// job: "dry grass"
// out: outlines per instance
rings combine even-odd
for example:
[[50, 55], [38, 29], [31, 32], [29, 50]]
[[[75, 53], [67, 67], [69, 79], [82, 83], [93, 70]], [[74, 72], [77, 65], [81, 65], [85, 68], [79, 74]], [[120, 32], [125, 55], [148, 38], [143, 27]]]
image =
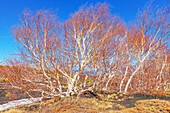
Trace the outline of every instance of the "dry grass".
[[140, 111], [154, 112], [157, 113], [161, 112], [166, 113], [170, 113], [170, 102], [169, 101], [154, 99], [150, 99], [152, 100], [141, 100], [136, 102], [136, 108]]
[[[119, 99], [121, 101], [126, 101], [128, 100], [128, 96], [127, 95], [123, 95], [119, 93], [117, 94], [106, 94], [108, 95], [102, 94], [98, 94], [97, 97], [89, 98], [85, 97], [81, 97], [61, 98], [57, 98], [44, 101], [37, 103], [20, 106], [12, 108], [3, 112], [4, 113], [140, 113], [138, 112], [145, 113], [161, 113], [161, 112], [165, 113], [169, 113], [170, 111], [170, 102], [165, 100], [154, 99], [146, 100], [139, 100], [135, 102], [135, 107], [130, 108], [126, 108], [123, 104], [119, 103]], [[130, 98], [133, 99], [135, 98]]]
[[[153, 112], [154, 113], [158, 113], [162, 112], [165, 113], [169, 113], [170, 111], [170, 103], [169, 101], [161, 100], [155, 100], [157, 99], [149, 100], [141, 100], [136, 102], [136, 107], [130, 108], [126, 108], [123, 106], [122, 105], [111, 102], [106, 102], [99, 100], [92, 98], [94, 99], [81, 98], [73, 99], [68, 98], [55, 102], [55, 99], [54, 99], [40, 103], [33, 104], [15, 108], [2, 112], [5, 113], [57, 113], [80, 113], [99, 113], [97, 112], [104, 113], [139, 113], [137, 112], [149, 113]], [[120, 109], [121, 110], [116, 110], [116, 109]]]
[[25, 113], [25, 111], [24, 110], [16, 109], [10, 109], [10, 110], [3, 112], [6, 113]]

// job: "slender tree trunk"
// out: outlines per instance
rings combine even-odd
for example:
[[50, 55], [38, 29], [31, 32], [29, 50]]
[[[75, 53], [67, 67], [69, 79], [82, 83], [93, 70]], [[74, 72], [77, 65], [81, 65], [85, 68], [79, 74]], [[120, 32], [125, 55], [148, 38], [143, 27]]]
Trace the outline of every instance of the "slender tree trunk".
[[122, 86], [124, 82], [124, 81], [126, 78], [127, 73], [128, 69], [128, 67], [127, 65], [126, 69], [123, 79], [121, 81], [120, 85], [119, 89], [120, 87], [120, 92], [122, 92]]
[[140, 64], [139, 67], [133, 72], [128, 81], [126, 85], [124, 90], [124, 94], [126, 94], [128, 88], [131, 81], [133, 77], [140, 68]]

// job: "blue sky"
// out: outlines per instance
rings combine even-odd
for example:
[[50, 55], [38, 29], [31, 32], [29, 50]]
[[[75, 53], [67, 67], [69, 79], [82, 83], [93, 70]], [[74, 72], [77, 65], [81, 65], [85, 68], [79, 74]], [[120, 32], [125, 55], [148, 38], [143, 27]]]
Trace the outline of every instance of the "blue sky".
[[[11, 29], [12, 25], [17, 25], [20, 21], [20, 17], [23, 11], [23, 10], [28, 9], [32, 10], [47, 9], [54, 10], [57, 12], [58, 18], [61, 21], [67, 20], [70, 14], [76, 12], [74, 11], [78, 11], [79, 7], [84, 5], [95, 4], [99, 2], [103, 3], [104, 2], [105, 2], [110, 5], [112, 13], [117, 15], [119, 16], [128, 23], [134, 20], [139, 9], [142, 9], [148, 0], [0, 0], [0, 62], [4, 62], [4, 58], [9, 57], [13, 54], [17, 53], [16, 52], [15, 41], [11, 33]], [[168, 3], [168, 0], [154, 0], [154, 4], [157, 5], [162, 6]]]

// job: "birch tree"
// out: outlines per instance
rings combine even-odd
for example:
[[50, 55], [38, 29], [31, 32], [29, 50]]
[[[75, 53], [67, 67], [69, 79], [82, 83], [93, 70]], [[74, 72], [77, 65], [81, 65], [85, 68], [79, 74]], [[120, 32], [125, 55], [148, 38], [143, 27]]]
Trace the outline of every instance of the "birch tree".
[[[97, 4], [95, 7], [91, 6], [85, 10], [81, 9], [73, 15], [72, 15], [68, 21], [66, 21], [64, 25], [65, 45], [64, 49], [60, 50], [64, 53], [65, 59], [69, 59], [70, 65], [71, 66], [75, 66], [74, 69], [73, 67], [69, 67], [69, 68], [68, 72], [73, 74], [72, 80], [71, 78], [70, 81], [69, 90], [76, 89], [74, 86], [75, 81], [79, 78], [80, 74], [85, 73], [89, 75], [87, 76], [95, 76], [93, 85], [87, 89], [84, 90], [87, 90], [92, 89], [98, 86], [98, 84], [105, 80], [105, 79], [101, 80], [102, 77], [107, 76], [106, 74], [108, 70], [106, 63], [113, 56], [111, 56], [114, 43], [113, 44], [115, 36], [120, 36], [124, 33], [125, 28], [122, 21], [117, 17], [112, 17], [108, 11], [108, 9], [107, 5], [103, 4]], [[73, 73], [73, 68], [75, 72]]]
[[[124, 35], [125, 30], [125, 26], [119, 17], [113, 16], [110, 13], [106, 4], [98, 4], [95, 6], [90, 6], [87, 8], [82, 8], [71, 16], [68, 20], [61, 24], [57, 20], [55, 14], [48, 11], [36, 11], [38, 12], [24, 11], [21, 24], [13, 27], [13, 33], [15, 37], [18, 42], [18, 45], [20, 60], [16, 61], [16, 63], [11, 63], [11, 65], [18, 65], [22, 71], [12, 72], [16, 75], [11, 76], [7, 73], [6, 76], [12, 79], [12, 83], [16, 83], [11, 86], [19, 86], [23, 89], [29, 91], [36, 91], [41, 92], [42, 96], [70, 96], [76, 94], [80, 94], [87, 90], [92, 90], [96, 88], [101, 83], [107, 80], [107, 75], [108, 71], [113, 71], [113, 65], [117, 66], [114, 61], [108, 70], [108, 62], [111, 58], [115, 56], [115, 52], [112, 51], [114, 47], [116, 38], [114, 37], [120, 37]], [[39, 79], [32, 80], [31, 76], [35, 77], [40, 76]], [[16, 78], [20, 78], [23, 84], [18, 83]], [[31, 87], [24, 88], [25, 85], [35, 86]], [[31, 74], [27, 73], [31, 70], [29, 69], [33, 69]], [[91, 83], [87, 83], [87, 79], [91, 81]], [[109, 75], [109, 78], [113, 77], [113, 75]], [[101, 80], [103, 76], [105, 79]], [[119, 56], [116, 57], [119, 59]]]
[[167, 9], [158, 9], [157, 12], [153, 12], [150, 7], [146, 7], [144, 11], [140, 12], [139, 13], [136, 25], [134, 26], [136, 26], [129, 35], [128, 37], [130, 38], [129, 41], [129, 43], [131, 39], [132, 47], [135, 48], [135, 49], [132, 54], [134, 58], [134, 60], [132, 60], [134, 64], [132, 69], [133, 71], [130, 77], [127, 82], [126, 86], [124, 90], [124, 93], [126, 93], [130, 83], [132, 79], [138, 71], [142, 68], [145, 63], [146, 60], [153, 54], [162, 46], [163, 46], [165, 40], [167, 39], [168, 35], [168, 22], [167, 17], [168, 19]]

